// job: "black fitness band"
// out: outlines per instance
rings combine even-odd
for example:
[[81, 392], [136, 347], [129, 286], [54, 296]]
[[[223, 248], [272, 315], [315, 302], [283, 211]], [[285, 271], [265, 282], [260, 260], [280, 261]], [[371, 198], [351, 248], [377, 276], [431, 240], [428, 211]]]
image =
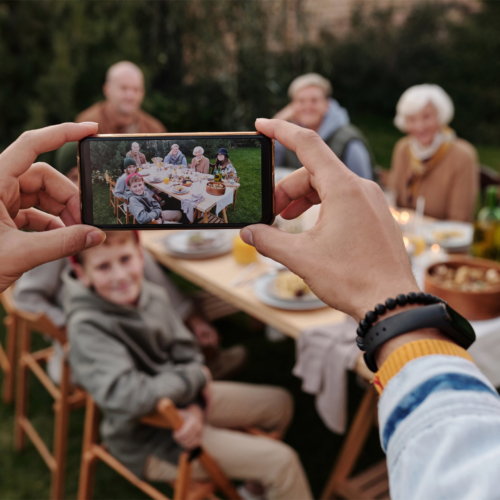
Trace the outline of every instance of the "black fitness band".
[[363, 337], [358, 336], [357, 343], [361, 350], [365, 350], [364, 359], [369, 369], [375, 373], [378, 369], [373, 356], [376, 349], [389, 340], [402, 334], [426, 328], [434, 328], [439, 330], [460, 346], [466, 349], [475, 341], [475, 333], [469, 322], [445, 303], [432, 304], [405, 311], [381, 321], [366, 331]]

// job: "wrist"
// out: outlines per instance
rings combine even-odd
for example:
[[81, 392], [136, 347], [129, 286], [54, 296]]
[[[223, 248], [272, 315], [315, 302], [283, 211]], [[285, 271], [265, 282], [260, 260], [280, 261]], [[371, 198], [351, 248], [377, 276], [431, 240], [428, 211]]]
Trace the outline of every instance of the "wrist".
[[368, 311], [358, 325], [356, 342], [358, 346], [364, 353], [364, 358], [367, 365], [373, 372], [377, 371], [391, 353], [405, 344], [421, 340], [428, 340], [447, 341], [466, 349], [475, 341], [475, 333], [469, 322], [446, 304], [442, 299], [429, 294], [409, 292], [386, 300], [385, 304], [379, 304], [372, 310]]
[[374, 356], [377, 366], [381, 367], [388, 357], [396, 350], [400, 347], [408, 343], [420, 340], [442, 340], [454, 343], [453, 340], [448, 337], [435, 328], [427, 328], [403, 334], [395, 338], [389, 340], [383, 344], [375, 351]]
[[[384, 286], [384, 290], [376, 290], [371, 293], [369, 298], [368, 298], [355, 307], [355, 312], [352, 316], [358, 323], [363, 318], [364, 318], [367, 312], [374, 309], [379, 304], [384, 304], [389, 297], [396, 297], [400, 294], [406, 294], [412, 292], [417, 294], [422, 292], [415, 283], [409, 283], [405, 286], [400, 284], [396, 286], [391, 286], [390, 289]], [[391, 317], [389, 316], [394, 315], [403, 310], [401, 307], [391, 310], [387, 310], [384, 318]], [[403, 307], [413, 308], [414, 307], [418, 307], [418, 304], [409, 304]]]

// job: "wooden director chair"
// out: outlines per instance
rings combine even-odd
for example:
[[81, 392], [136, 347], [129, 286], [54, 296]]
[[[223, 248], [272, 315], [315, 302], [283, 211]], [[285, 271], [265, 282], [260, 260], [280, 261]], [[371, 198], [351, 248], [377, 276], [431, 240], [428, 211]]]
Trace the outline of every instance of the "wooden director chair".
[[4, 323], [6, 327], [6, 334], [5, 349], [0, 343], [0, 367], [3, 373], [3, 378], [2, 397], [4, 402], [8, 404], [12, 403], [14, 392], [14, 384], [16, 364], [16, 335], [18, 320], [16, 313], [13, 295], [13, 289], [11, 287], [0, 294], [0, 301], [5, 311]]
[[[17, 309], [15, 313], [17, 317], [19, 344], [18, 373], [17, 382], [14, 439], [14, 446], [17, 451], [24, 450], [27, 435], [51, 471], [51, 500], [58, 500], [64, 497], [64, 489], [69, 417], [71, 411], [84, 405], [86, 396], [84, 391], [71, 386], [71, 374], [67, 359], [63, 355], [60, 386], [56, 385], [42, 368], [42, 363], [46, 363], [54, 353], [54, 347], [45, 348], [36, 352], [31, 352], [31, 337], [33, 332], [38, 332], [60, 343], [65, 353], [68, 345], [66, 334], [64, 329], [57, 327], [43, 314], [35, 314]], [[51, 452], [28, 418], [28, 410], [29, 376], [30, 372], [36, 377], [54, 399], [54, 411], [55, 415], [53, 452]]]
[[325, 487], [321, 495], [321, 500], [329, 500], [340, 497], [350, 500], [390, 500], [389, 491], [389, 485], [386, 462], [385, 458], [371, 467], [355, 476], [350, 476], [354, 468], [372, 429], [377, 423], [377, 411], [378, 395], [374, 387], [370, 384], [359, 406], [353, 421], [345, 438], [339, 455]]
[[116, 215], [116, 205], [114, 192], [115, 192], [116, 185], [116, 181], [115, 181], [111, 178], [107, 172], [105, 172], [105, 179], [107, 184], [109, 184], [109, 200], [110, 206], [112, 206], [114, 210], [114, 214]]
[[[174, 486], [174, 500], [192, 500], [213, 499], [215, 491], [219, 490], [229, 499], [242, 500], [233, 484], [226, 476], [212, 457], [200, 447], [192, 451], [181, 453], [178, 464], [178, 474]], [[170, 500], [166, 496], [147, 482], [142, 480], [130, 471], [107, 451], [104, 445], [98, 443], [99, 410], [91, 397], [87, 395], [87, 402], [83, 443], [78, 500], [88, 500], [92, 498], [96, 463], [100, 459], [135, 486], [155, 500]], [[158, 406], [159, 410], [141, 419], [142, 423], [156, 427], [177, 430], [182, 426], [182, 419], [171, 401], [165, 398], [161, 400]], [[211, 480], [203, 483], [197, 483], [195, 488], [191, 482], [191, 461], [197, 458], [210, 476]]]
[[135, 224], [135, 220], [129, 210], [129, 205], [127, 200], [123, 198], [119, 197], [115, 195], [116, 186], [116, 182], [108, 175], [110, 174], [105, 173], [105, 177], [106, 181], [109, 185], [109, 195], [110, 205], [112, 206], [117, 219], [117, 224], [123, 224], [120, 218], [120, 212], [125, 216], [126, 222], [124, 223], [128, 224], [131, 216]]

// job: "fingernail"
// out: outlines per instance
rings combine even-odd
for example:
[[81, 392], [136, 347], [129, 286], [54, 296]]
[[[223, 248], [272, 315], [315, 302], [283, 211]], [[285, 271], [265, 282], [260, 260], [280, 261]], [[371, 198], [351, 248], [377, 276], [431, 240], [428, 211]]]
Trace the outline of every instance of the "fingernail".
[[85, 245], [85, 249], [93, 247], [98, 245], [104, 242], [106, 238], [106, 234], [103, 232], [98, 230], [94, 230], [87, 234], [86, 239]]
[[256, 121], [269, 121], [269, 119], [265, 118], [257, 118]]
[[253, 240], [253, 236], [252, 231], [247, 228], [245, 228], [240, 231], [240, 236], [243, 241], [249, 245], [254, 246]]
[[81, 122], [82, 125], [90, 125], [95, 126], [99, 124], [96, 122]]

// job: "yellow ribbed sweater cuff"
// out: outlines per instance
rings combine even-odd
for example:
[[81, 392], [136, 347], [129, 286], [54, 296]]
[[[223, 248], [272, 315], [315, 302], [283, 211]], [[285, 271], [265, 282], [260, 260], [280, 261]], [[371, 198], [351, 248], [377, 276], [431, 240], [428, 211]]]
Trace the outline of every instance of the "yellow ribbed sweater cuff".
[[425, 356], [434, 354], [456, 356], [466, 359], [473, 362], [472, 357], [468, 354], [466, 350], [451, 342], [441, 340], [425, 339], [415, 341], [405, 344], [397, 349], [389, 356], [375, 375], [373, 382], [380, 395], [390, 379], [400, 371], [406, 363], [414, 359]]

